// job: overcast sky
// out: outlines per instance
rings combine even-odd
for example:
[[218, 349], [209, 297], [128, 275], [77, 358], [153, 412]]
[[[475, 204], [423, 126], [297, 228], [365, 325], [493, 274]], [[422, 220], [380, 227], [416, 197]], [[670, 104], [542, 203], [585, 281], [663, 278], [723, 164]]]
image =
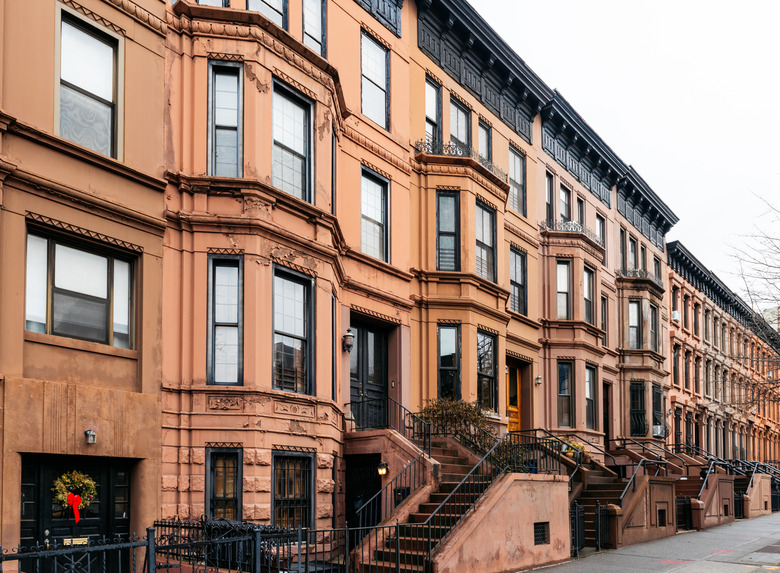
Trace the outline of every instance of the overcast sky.
[[666, 240], [679, 240], [701, 261], [734, 290], [741, 291], [741, 280], [735, 272], [734, 252], [758, 226], [768, 230], [775, 220], [759, 196], [780, 206], [780, 0], [667, 0], [470, 0], [473, 6], [549, 87], [557, 89], [625, 163], [632, 165], [680, 219]]

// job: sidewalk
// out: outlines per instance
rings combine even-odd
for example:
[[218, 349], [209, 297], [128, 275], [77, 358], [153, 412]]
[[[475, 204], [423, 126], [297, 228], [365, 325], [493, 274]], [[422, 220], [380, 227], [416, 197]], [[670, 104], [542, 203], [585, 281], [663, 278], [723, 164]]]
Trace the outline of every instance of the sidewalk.
[[754, 573], [774, 571], [780, 572], [780, 512], [769, 515], [711, 528], [700, 532], [688, 532], [657, 541], [633, 545], [617, 550], [608, 550], [602, 553], [560, 565], [537, 569], [542, 573], [599, 573], [643, 571], [687, 573]]

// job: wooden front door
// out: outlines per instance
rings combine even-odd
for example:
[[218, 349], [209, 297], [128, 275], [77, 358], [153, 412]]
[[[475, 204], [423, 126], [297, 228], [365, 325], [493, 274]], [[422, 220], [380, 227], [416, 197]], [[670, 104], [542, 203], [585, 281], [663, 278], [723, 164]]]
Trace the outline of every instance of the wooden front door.
[[522, 430], [521, 418], [522, 406], [521, 379], [522, 381], [521, 367], [514, 363], [509, 363], [506, 368], [507, 390], [507, 406], [508, 426], [507, 428], [509, 432]]

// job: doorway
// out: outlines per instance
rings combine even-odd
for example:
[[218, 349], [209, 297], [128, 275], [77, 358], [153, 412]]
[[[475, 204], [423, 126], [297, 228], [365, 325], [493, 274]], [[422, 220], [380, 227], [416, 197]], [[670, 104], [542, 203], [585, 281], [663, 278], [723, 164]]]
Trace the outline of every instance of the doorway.
[[387, 426], [387, 399], [388, 395], [387, 374], [387, 331], [379, 325], [367, 323], [352, 323], [351, 327], [355, 335], [353, 351], [350, 355], [350, 400], [357, 425], [362, 428], [383, 428]]
[[602, 414], [602, 426], [604, 434], [604, 443], [606, 448], [609, 449], [612, 437], [611, 430], [611, 418], [610, 395], [611, 385], [605, 383], [602, 387], [602, 399], [603, 403]]
[[363, 522], [359, 523], [359, 517], [356, 510], [372, 499], [375, 494], [382, 489], [382, 480], [377, 470], [382, 458], [380, 454], [345, 455], [345, 487], [346, 519], [348, 527], [370, 527], [376, 525], [381, 519], [381, 497], [375, 499], [370, 507], [363, 512]]
[[507, 400], [508, 431], [518, 431], [528, 428], [531, 416], [530, 411], [531, 403], [530, 388], [532, 363], [510, 360], [506, 366]]

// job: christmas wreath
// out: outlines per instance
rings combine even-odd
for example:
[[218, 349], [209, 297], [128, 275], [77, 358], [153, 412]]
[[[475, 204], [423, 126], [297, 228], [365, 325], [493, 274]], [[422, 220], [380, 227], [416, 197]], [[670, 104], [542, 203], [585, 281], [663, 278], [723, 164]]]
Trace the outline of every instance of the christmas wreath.
[[54, 494], [54, 503], [58, 504], [65, 508], [72, 507], [74, 512], [74, 516], [77, 523], [80, 519], [79, 510], [87, 508], [97, 496], [97, 492], [94, 480], [86, 474], [74, 470], [63, 474], [54, 481], [52, 491]]

